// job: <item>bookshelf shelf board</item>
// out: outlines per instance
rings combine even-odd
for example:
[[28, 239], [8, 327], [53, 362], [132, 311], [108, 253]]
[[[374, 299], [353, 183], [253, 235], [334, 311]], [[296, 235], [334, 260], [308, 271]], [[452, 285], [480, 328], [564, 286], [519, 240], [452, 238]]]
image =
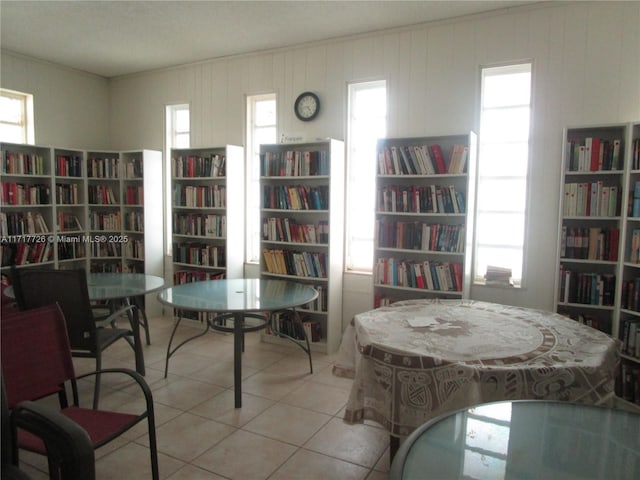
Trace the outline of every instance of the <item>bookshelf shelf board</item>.
[[576, 259], [572, 258], [562, 257], [560, 260], [561, 263], [574, 263], [579, 264], [600, 265], [604, 265], [617, 266], [618, 262], [616, 261], [601, 260], [589, 259]]
[[558, 302], [557, 305], [562, 307], [569, 308], [584, 309], [588, 309], [608, 311], [613, 311], [615, 306], [610, 306], [594, 304], [570, 303]]
[[432, 250], [408, 249], [402, 249], [387, 247], [376, 247], [377, 250], [381, 252], [399, 253], [406, 254], [420, 254], [424, 255], [445, 256], [457, 256], [464, 257], [464, 252], [452, 252]]
[[296, 242], [289, 242], [283, 241], [265, 240], [263, 238], [262, 243], [264, 244], [275, 245], [279, 245], [291, 247], [295, 248], [302, 247], [312, 247], [321, 249], [325, 249], [329, 247], [329, 245], [325, 243], [318, 243]]
[[439, 295], [448, 295], [461, 296], [463, 292], [459, 291], [442, 290], [428, 289], [424, 289], [402, 286], [383, 284], [376, 283], [373, 287], [393, 290], [404, 291], [416, 292], [431, 293]]

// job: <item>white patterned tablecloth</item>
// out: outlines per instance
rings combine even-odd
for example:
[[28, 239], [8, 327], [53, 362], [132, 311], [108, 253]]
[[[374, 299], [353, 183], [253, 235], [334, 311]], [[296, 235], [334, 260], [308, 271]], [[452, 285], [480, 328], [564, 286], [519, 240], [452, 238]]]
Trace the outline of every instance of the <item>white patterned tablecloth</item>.
[[349, 424], [372, 420], [384, 426], [392, 436], [404, 437], [426, 421], [445, 413], [480, 403], [503, 400], [546, 399], [613, 406], [614, 400], [614, 381], [619, 359], [620, 346], [618, 341], [597, 330], [552, 312], [475, 301], [455, 300], [409, 300], [356, 315], [344, 336], [333, 374], [354, 378], [344, 418]]

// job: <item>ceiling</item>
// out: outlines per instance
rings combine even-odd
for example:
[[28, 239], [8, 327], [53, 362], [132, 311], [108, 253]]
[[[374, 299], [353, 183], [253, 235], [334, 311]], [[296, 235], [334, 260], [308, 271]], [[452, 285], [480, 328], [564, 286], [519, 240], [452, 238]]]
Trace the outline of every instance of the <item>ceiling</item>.
[[104, 0], [56, 1], [30, 1], [0, 0], [0, 47], [5, 50], [107, 77], [112, 77], [232, 55], [269, 49], [449, 18], [534, 2], [526, 1], [411, 1], [397, 0], [375, 1], [171, 1], [108, 1]]

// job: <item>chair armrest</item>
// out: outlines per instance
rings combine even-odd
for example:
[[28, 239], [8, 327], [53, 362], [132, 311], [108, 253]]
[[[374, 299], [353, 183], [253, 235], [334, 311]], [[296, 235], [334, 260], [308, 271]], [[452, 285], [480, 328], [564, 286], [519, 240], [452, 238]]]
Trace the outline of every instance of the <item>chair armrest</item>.
[[138, 384], [145, 398], [148, 415], [153, 416], [154, 414], [154, 410], [152, 393], [150, 388], [143, 376], [133, 370], [124, 368], [109, 368], [86, 373], [78, 376], [77, 375], [76, 380], [79, 380], [86, 377], [111, 373], [116, 373], [128, 375]]
[[89, 480], [95, 478], [95, 460], [93, 444], [86, 431], [79, 425], [59, 412], [54, 410], [47, 406], [30, 401], [24, 401], [16, 405], [11, 414], [11, 419], [13, 426], [25, 430], [42, 439], [46, 447], [50, 470], [54, 468], [61, 473], [61, 478], [80, 478]]

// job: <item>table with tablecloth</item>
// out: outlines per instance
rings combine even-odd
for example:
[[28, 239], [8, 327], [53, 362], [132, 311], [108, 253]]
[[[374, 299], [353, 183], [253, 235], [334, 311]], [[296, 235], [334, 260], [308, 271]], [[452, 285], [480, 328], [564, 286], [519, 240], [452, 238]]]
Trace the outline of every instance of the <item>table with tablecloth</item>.
[[345, 422], [354, 423], [372, 420], [384, 426], [392, 437], [405, 437], [425, 422], [442, 414], [479, 403], [502, 400], [535, 399], [561, 400], [589, 404], [614, 405], [614, 383], [620, 352], [620, 343], [602, 332], [555, 313], [539, 310], [476, 301], [427, 299], [404, 301], [356, 315], [344, 334], [338, 357], [333, 369], [334, 374], [354, 378], [344, 417]]

